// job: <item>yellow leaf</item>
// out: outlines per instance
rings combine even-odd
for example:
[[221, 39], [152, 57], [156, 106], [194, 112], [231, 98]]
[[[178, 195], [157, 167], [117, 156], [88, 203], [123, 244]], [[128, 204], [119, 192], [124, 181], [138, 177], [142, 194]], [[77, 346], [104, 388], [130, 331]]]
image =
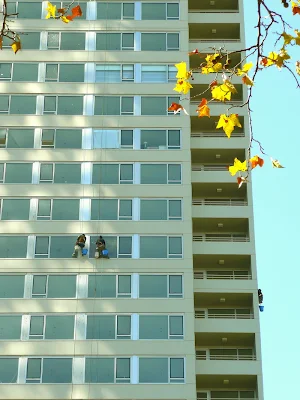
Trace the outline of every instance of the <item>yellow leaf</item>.
[[61, 17], [60, 15], [60, 19], [65, 23], [69, 23], [71, 21], [69, 19], [62, 15]]
[[178, 92], [180, 93], [187, 94], [192, 86], [188, 81], [180, 79], [178, 79], [175, 88], [173, 90]]
[[198, 117], [204, 117], [206, 116], [210, 118], [210, 108], [206, 105], [208, 104], [207, 99], [203, 98], [198, 107], [196, 111], [198, 113]]
[[239, 121], [238, 116], [237, 114], [231, 114], [231, 115], [227, 117], [225, 114], [221, 114], [217, 125], [216, 128], [217, 129], [223, 128], [224, 131], [228, 138], [230, 138], [231, 134], [233, 131], [235, 126], [239, 127], [243, 127], [242, 126]]
[[273, 160], [275, 159], [271, 158], [272, 166], [275, 168], [284, 168], [279, 162], [278, 160]]
[[295, 43], [296, 45], [300, 45], [300, 33], [297, 29], [296, 31], [295, 29], [296, 37], [294, 37]]
[[219, 86], [214, 86], [211, 91], [213, 100], [214, 99], [217, 100], [224, 102], [227, 100], [231, 100], [231, 93], [235, 93], [237, 92], [234, 86], [227, 80], [221, 85]]
[[285, 49], [282, 49], [279, 54], [277, 59], [276, 63], [275, 63], [278, 68], [281, 69], [281, 68], [284, 64], [284, 61], [289, 59], [291, 58], [289, 54], [287, 53]]
[[285, 32], [283, 32], [281, 36], [283, 37], [284, 41], [284, 46], [290, 44], [293, 39], [294, 41], [294, 37], [290, 35]]
[[254, 83], [251, 78], [247, 75], [246, 75], [242, 77], [242, 82], [246, 85], [250, 86], [254, 86]]
[[17, 40], [15, 41], [11, 44], [11, 46], [15, 54], [21, 49], [21, 42], [19, 40]]
[[244, 74], [247, 74], [252, 67], [253, 65], [253, 63], [251, 62], [247, 63], [241, 68], [243, 69], [239, 69], [238, 67], [237, 75], [240, 76]]
[[270, 52], [268, 56], [263, 58], [260, 63], [265, 67], [271, 66], [271, 65], [275, 64], [278, 58], [278, 54], [275, 52]]
[[202, 67], [202, 74], [206, 74], [218, 72], [223, 68], [221, 63], [211, 64], [213, 63], [208, 63], [206, 66]]
[[48, 2], [48, 4], [47, 8], [48, 14], [46, 15], [46, 19], [48, 19], [52, 17], [53, 18], [55, 18], [56, 14], [56, 6], [51, 4], [51, 2]]
[[296, 72], [299, 76], [300, 74], [300, 61], [298, 61], [295, 63], [296, 67], [295, 65]]
[[228, 168], [231, 175], [232, 176], [234, 176], [237, 172], [241, 171], [243, 172], [247, 171], [247, 161], [242, 162], [237, 158], [234, 159], [234, 164]]
[[187, 71], [187, 67], [185, 62], [180, 62], [182, 63], [175, 64], [175, 68], [176, 67], [178, 71], [177, 72], [176, 78], [181, 79], [187, 79], [191, 76], [190, 75]]

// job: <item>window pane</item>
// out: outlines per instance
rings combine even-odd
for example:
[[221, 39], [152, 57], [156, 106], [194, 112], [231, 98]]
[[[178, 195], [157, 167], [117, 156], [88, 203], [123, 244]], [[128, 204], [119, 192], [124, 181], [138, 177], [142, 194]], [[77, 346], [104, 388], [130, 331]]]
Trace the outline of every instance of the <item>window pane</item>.
[[82, 130], [80, 129], [57, 129], [56, 131], [55, 146], [57, 148], [81, 149], [82, 147]]
[[166, 98], [161, 96], [159, 97], [152, 96], [150, 97], [141, 96], [141, 115], [157, 115], [155, 116], [162, 115], [166, 115], [167, 113], [166, 108], [167, 110], [166, 102]]
[[168, 383], [168, 358], [145, 358], [139, 357], [139, 383]]
[[120, 167], [120, 183], [132, 183], [133, 181], [133, 165], [131, 164], [121, 164]]
[[26, 258], [27, 252], [27, 245], [28, 237], [26, 236], [0, 236], [0, 258]]
[[143, 220], [167, 220], [167, 200], [141, 200], [140, 203], [140, 219]]
[[134, 64], [125, 64], [123, 65], [122, 66], [122, 79], [125, 80], [129, 80], [134, 81]]
[[97, 3], [97, 19], [100, 20], [107, 20], [105, 19], [112, 20], [121, 20], [121, 9], [122, 3], [113, 3], [104, 2], [106, 3], [98, 2]]
[[58, 96], [57, 114], [60, 115], [82, 115], [83, 113], [83, 97], [81, 96]]
[[57, 81], [58, 77], [58, 64], [46, 64], [46, 71], [45, 82], [54, 80]]
[[93, 184], [119, 184], [119, 164], [94, 164], [93, 166], [92, 183]]
[[168, 179], [169, 183], [176, 182], [178, 183], [181, 182], [181, 165], [179, 164], [169, 164], [168, 167]]
[[86, 338], [89, 339], [115, 339], [115, 316], [113, 315], [99, 316], [89, 316], [88, 314], [87, 319], [87, 331]]
[[48, 32], [47, 41], [47, 48], [50, 49], [58, 49], [59, 47], [59, 33], [57, 32]]
[[182, 358], [171, 358], [170, 361], [170, 378], [184, 379], [184, 359]]
[[168, 20], [170, 18], [175, 19], [179, 19], [179, 4], [177, 3], [167, 3], [167, 16]]
[[34, 144], [34, 129], [9, 129], [8, 131], [7, 148], [33, 148]]
[[0, 316], [0, 339], [3, 340], [7, 339], [11, 340], [16, 339], [20, 339], [21, 332], [21, 328], [22, 316], [2, 316], [4, 315]]
[[10, 112], [10, 114], [36, 114], [36, 96], [11, 95]]
[[21, 44], [22, 42], [22, 50], [28, 49], [32, 50], [31, 49], [39, 50], [40, 46], [40, 33], [38, 32], [26, 32], [26, 35], [22, 35]]
[[169, 237], [169, 254], [170, 256], [173, 255], [181, 256], [182, 254], [182, 238], [180, 237]]
[[56, 96], [45, 96], [44, 99], [44, 113], [47, 112], [55, 113], [57, 108], [57, 100]]
[[[144, 51], [166, 51], [166, 34], [164, 33], [141, 33], [141, 50]], [[157, 5], [156, 3], [155, 7], [155, 9]]]
[[131, 276], [129, 275], [119, 275], [118, 278], [118, 293], [119, 297], [130, 297], [131, 291]]
[[[28, 81], [37, 82], [38, 78], [38, 63], [34, 64], [24, 63], [14, 63], [13, 70], [13, 74], [12, 81]], [[18, 3], [21, 4], [23, 3]], [[30, 3], [33, 4], [35, 3]]]
[[133, 116], [134, 108], [134, 98], [133, 96], [127, 97], [123, 96], [122, 98], [121, 96], [121, 110], [122, 114], [132, 114]]
[[157, 3], [142, 3], [142, 20], [166, 20], [166, 3], [159, 4]]
[[141, 236], [140, 239], [140, 258], [167, 258], [167, 237], [165, 236]]
[[139, 297], [142, 298], [166, 298], [168, 297], [167, 288], [167, 275], [140, 275], [139, 280]]
[[5, 383], [15, 383], [17, 382], [18, 374], [18, 358], [0, 358], [0, 381], [2, 384]]
[[0, 128], [0, 146], [1, 148], [5, 148], [6, 147], [7, 137], [7, 129], [5, 128]]
[[173, 335], [178, 336], [183, 335], [183, 317], [181, 316], [171, 316], [169, 317], [170, 329], [170, 335]]
[[18, 18], [38, 19], [41, 19], [42, 7], [42, 3], [40, 2], [20, 2], [19, 0], [17, 9], [18, 13]]
[[129, 237], [120, 237], [119, 240], [119, 257], [125, 257], [123, 258], [131, 257], [132, 251], [132, 237], [131, 237], [127, 236]]
[[4, 220], [29, 220], [29, 216], [30, 200], [24, 199], [3, 199], [2, 210], [2, 214], [1, 219]]
[[133, 143], [133, 131], [131, 130], [121, 130], [121, 147], [125, 146], [127, 147], [131, 147], [132, 149]]
[[44, 331], [44, 316], [31, 316], [30, 323], [30, 335], [41, 336], [43, 335]]
[[129, 336], [130, 338], [131, 332], [131, 316], [125, 316], [119, 315], [117, 318], [117, 335], [125, 337], [125, 336]]
[[128, 383], [130, 383], [130, 358], [117, 358], [116, 361], [116, 379], [119, 379], [119, 382], [122, 383], [122, 381]]
[[53, 202], [52, 216], [52, 220], [79, 220], [79, 210], [80, 200], [72, 199], [54, 199]]
[[134, 3], [123, 3], [123, 19], [134, 19]]
[[34, 275], [33, 278], [33, 284], [32, 295], [46, 295], [46, 291], [47, 277], [46, 275]]
[[123, 33], [122, 36], [122, 49], [132, 49], [133, 51], [134, 47], [134, 33]]
[[7, 113], [9, 109], [9, 96], [7, 95], [0, 95], [0, 112], [5, 112]]
[[169, 200], [169, 218], [172, 219], [181, 219], [181, 200]]
[[86, 358], [85, 375], [85, 383], [114, 383], [114, 362], [115, 362], [114, 358]]
[[88, 297], [91, 298], [115, 298], [116, 296], [116, 276], [114, 275], [89, 275], [88, 284]]
[[42, 383], [72, 383], [72, 358], [44, 358], [43, 363], [43, 370]]
[[40, 181], [52, 181], [53, 179], [53, 164], [41, 164], [40, 169]]
[[62, 82], [84, 82], [84, 64], [60, 64], [59, 81]]
[[168, 133], [168, 146], [171, 147], [180, 147], [180, 130], [169, 130]]
[[117, 220], [118, 218], [118, 200], [116, 199], [92, 199], [91, 202], [91, 220]]
[[119, 148], [119, 130], [94, 130], [93, 133], [93, 148]]
[[11, 78], [11, 75], [12, 63], [0, 63], [0, 80], [6, 80]]
[[96, 36], [96, 50], [121, 50], [121, 33], [97, 33]]
[[[105, 237], [106, 245], [106, 247], [109, 253], [109, 257], [112, 258], [117, 258], [117, 246], [118, 240], [117, 236], [107, 236], [109, 237]], [[94, 258], [96, 244], [95, 246], [95, 244], [98, 238], [98, 236], [91, 236], [90, 241], [91, 241], [90, 246], [89, 256]]]
[[167, 82], [167, 67], [164, 65], [156, 65], [151, 64], [147, 65], [142, 65], [141, 77], [141, 81], [146, 83], [153, 82], [157, 82], [162, 83]]
[[179, 50], [179, 34], [177, 33], [168, 33], [167, 36], [167, 50]]
[[120, 96], [95, 96], [94, 116], [95, 115], [120, 115]]
[[166, 315], [161, 316], [155, 315], [150, 316], [140, 315], [139, 320], [139, 339], [168, 339], [168, 316]]
[[27, 364], [27, 371], [26, 378], [29, 379], [40, 379], [41, 375], [41, 367], [42, 359], [40, 358], [29, 358]]
[[119, 218], [123, 220], [126, 219], [131, 220], [132, 218], [132, 200], [120, 200], [119, 207]]
[[52, 236], [51, 238], [50, 253], [50, 258], [70, 258], [71, 253], [72, 254], [77, 237], [75, 236]]
[[[43, 129], [42, 132], [42, 140], [41, 147], [43, 148], [45, 147], [54, 148], [55, 129]], [[50, 171], [50, 167], [49, 167], [49, 171], [50, 177], [49, 179], [52, 179], [53, 175], [53, 169], [51, 166], [51, 173]], [[50, 166], [50, 165], [52, 164], [47, 164]], [[43, 164], [41, 167], [42, 168]]]
[[45, 258], [47, 258], [49, 253], [49, 237], [47, 236], [37, 236], [36, 238], [35, 251], [35, 255], [40, 256], [45, 256]]
[[166, 184], [167, 182], [167, 165], [163, 164], [141, 164], [141, 184]]
[[113, 64], [99, 64], [97, 65], [96, 66], [96, 77], [95, 81], [98, 82], [117, 83], [121, 82], [121, 65]]
[[23, 298], [24, 294], [24, 284], [25, 276], [23, 275], [0, 275], [0, 298]]
[[76, 296], [76, 275], [49, 275], [48, 282], [48, 298], [75, 298]]
[[166, 131], [164, 130], [141, 130], [141, 149], [153, 148], [156, 149], [161, 147], [166, 149]]
[[61, 35], [61, 43], [60, 50], [85, 50], [85, 33], [74, 33], [76, 32], [68, 33], [62, 32]]
[[81, 165], [79, 164], [56, 164], [55, 166], [54, 183], [57, 183], [80, 184], [81, 180]]
[[71, 315], [67, 316], [46, 316], [46, 322], [45, 339], [74, 339], [74, 325], [75, 317]]
[[169, 278], [169, 291], [170, 297], [172, 294], [172, 297], [182, 297], [182, 276], [178, 275], [170, 275]]

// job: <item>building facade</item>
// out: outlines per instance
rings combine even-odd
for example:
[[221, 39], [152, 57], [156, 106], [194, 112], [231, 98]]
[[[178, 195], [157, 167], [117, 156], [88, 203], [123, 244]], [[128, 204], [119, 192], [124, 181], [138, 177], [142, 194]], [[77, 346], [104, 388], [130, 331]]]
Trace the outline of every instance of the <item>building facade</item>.
[[[0, 66], [1, 157], [0, 172], [1, 221], [0, 226], [0, 399], [195, 400], [263, 399], [259, 320], [251, 183], [239, 188], [226, 169], [235, 157], [243, 159], [250, 138], [246, 109], [238, 109], [243, 128], [237, 129], [230, 140], [214, 125], [225, 106], [213, 103], [211, 107], [212, 118], [198, 118], [196, 111], [198, 101], [182, 100], [189, 115], [174, 115], [166, 110], [172, 102], [179, 102], [179, 95], [173, 91], [176, 72], [174, 64], [183, 61], [196, 68], [202, 60], [201, 55], [188, 56], [196, 48], [210, 54], [222, 46], [231, 51], [245, 48], [242, 0], [185, 0], [167, 2], [152, 0], [148, 1], [109, 2], [97, 1], [79, 2], [84, 16], [66, 24], [59, 20], [45, 20], [47, 1], [8, 2], [9, 13], [18, 13], [11, 23], [14, 30], [21, 33], [22, 49], [15, 55], [4, 37]], [[82, 233], [86, 234], [88, 255], [72, 259], [76, 237]], [[105, 238], [110, 259], [94, 259], [95, 244], [99, 234]], [[191, 97], [201, 93], [212, 78], [195, 72]], [[233, 104], [241, 104], [248, 92], [236, 79], [237, 94]], [[232, 56], [232, 64], [241, 61], [241, 53]], [[67, 3], [52, 3], [59, 8]]]

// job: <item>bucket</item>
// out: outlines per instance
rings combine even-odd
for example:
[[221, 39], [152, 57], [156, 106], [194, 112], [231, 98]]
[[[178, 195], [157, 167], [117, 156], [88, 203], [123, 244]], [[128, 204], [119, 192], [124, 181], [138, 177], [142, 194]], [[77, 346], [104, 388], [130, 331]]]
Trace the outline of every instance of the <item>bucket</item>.
[[259, 305], [259, 309], [261, 313], [262, 312], [264, 311], [264, 306], [263, 305]]
[[82, 249], [82, 256], [83, 256], [87, 255], [88, 251], [87, 249]]
[[108, 250], [104, 249], [103, 251], [102, 249], [102, 255], [104, 256], [108, 256]]

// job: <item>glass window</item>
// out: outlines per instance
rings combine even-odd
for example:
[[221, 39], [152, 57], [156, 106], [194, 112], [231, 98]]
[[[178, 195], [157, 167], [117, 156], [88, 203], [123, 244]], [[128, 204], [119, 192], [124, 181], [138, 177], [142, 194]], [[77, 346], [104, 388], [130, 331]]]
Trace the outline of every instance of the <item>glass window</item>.
[[181, 164], [169, 164], [168, 167], [168, 183], [171, 184], [180, 184], [181, 182]]
[[93, 184], [119, 184], [119, 164], [94, 164], [93, 166], [92, 183]]
[[33, 115], [31, 114], [36, 114], [36, 96], [13, 95], [11, 96], [10, 109], [10, 114], [28, 114]]
[[97, 2], [97, 19], [100, 20], [121, 20], [122, 18], [122, 3], [118, 3], [110, 2], [112, 3], [104, 2]]
[[61, 35], [61, 39], [60, 50], [85, 50], [85, 33], [78, 33], [74, 32], [70, 33], [62, 32]]
[[129, 315], [118, 315], [117, 318], [117, 339], [131, 339], [131, 316]]
[[26, 32], [26, 34], [21, 37], [22, 50], [39, 50], [40, 46], [40, 32]]
[[52, 236], [51, 238], [50, 253], [50, 258], [70, 258], [70, 254], [72, 254], [77, 237], [78, 236]]
[[131, 297], [131, 275], [118, 275], [117, 278], [117, 297]]
[[55, 148], [64, 148], [77, 149], [81, 149], [82, 147], [82, 129], [56, 129], [55, 136]]
[[74, 339], [74, 323], [75, 319], [74, 315], [65, 315], [61, 316], [46, 316], [46, 320], [45, 339]]
[[47, 287], [47, 275], [34, 275], [33, 278], [33, 284], [32, 293], [32, 297], [46, 297]]
[[179, 3], [167, 3], [167, 19], [179, 19]]
[[122, 199], [120, 200], [119, 201], [119, 219], [122, 220], [132, 220], [132, 200], [128, 200]]
[[141, 81], [145, 83], [151, 83], [155, 82], [160, 83], [164, 83], [168, 81], [167, 78], [167, 66], [165, 65], [155, 65], [152, 64], [148, 65], [142, 65], [141, 68]]
[[10, 80], [11, 78], [12, 67], [12, 63], [0, 63], [0, 81], [5, 80]]
[[133, 82], [134, 80], [134, 64], [125, 64], [123, 65], [122, 66], [122, 81], [125, 82]]
[[0, 275], [0, 298], [23, 298], [24, 294], [24, 288], [25, 276], [23, 275]]
[[81, 164], [60, 164], [56, 163], [55, 166], [54, 179], [54, 183], [61, 183], [76, 184], [80, 184], [81, 182]]
[[111, 339], [115, 339], [115, 323], [116, 315], [101, 315], [103, 316], [87, 315], [87, 330], [86, 339], [97, 339], [102, 340]]
[[122, 50], [134, 50], [134, 33], [122, 33], [122, 38], [121, 36], [122, 42]]
[[[71, 8], [79, 4], [82, 11], [82, 15], [79, 20], [86, 19], [86, 16], [87, 2], [76, 2]], [[65, 7], [69, 6], [70, 2], [68, 1], [62, 1], [64, 2], [55, 3], [55, 2], [51, 4], [57, 4], [57, 8], [64, 7]]]
[[169, 316], [169, 335], [170, 339], [183, 339], [183, 316]]
[[140, 219], [143, 220], [167, 220], [168, 218], [168, 213], [167, 200], [142, 200], [141, 198], [140, 205]]
[[42, 2], [21, 2], [19, 1], [17, 6], [18, 18], [37, 19], [41, 19], [42, 9]]
[[52, 220], [79, 220], [79, 212], [80, 200], [78, 199], [53, 199], [52, 216]]
[[117, 358], [115, 362], [116, 362], [116, 383], [130, 383], [130, 358]]
[[[116, 275], [89, 275], [88, 284], [88, 298], [116, 298]], [[126, 291], [128, 289], [122, 281], [122, 285], [126, 287]]]
[[42, 359], [40, 358], [28, 358], [27, 364], [26, 383], [40, 383], [41, 375], [41, 369]]
[[180, 149], [181, 145], [180, 136], [180, 130], [168, 130], [168, 148], [171, 149]]
[[55, 96], [45, 96], [44, 99], [44, 114], [56, 114], [57, 110], [57, 97]]
[[[120, 83], [121, 81], [121, 64], [99, 64], [97, 65], [96, 66], [96, 77], [95, 81], [98, 82], [116, 83]], [[102, 3], [97, 3], [98, 5]]]
[[7, 135], [7, 129], [5, 128], [1, 129], [0, 127], [0, 148], [4, 148], [6, 147]]
[[38, 201], [38, 205], [37, 220], [50, 220], [51, 218], [51, 200], [49, 199], [39, 199]]
[[[96, 50], [121, 50], [121, 33], [97, 33], [96, 36]], [[101, 3], [97, 3], [97, 5], [99, 4]]]
[[168, 315], [139, 315], [139, 339], [168, 339]]
[[[54, 148], [55, 129], [43, 129], [42, 132], [42, 137], [41, 148], [46, 148], [44, 147], [50, 148]], [[51, 166], [51, 169], [52, 173], [49, 172], [50, 179], [52, 180], [53, 176], [53, 170]], [[52, 164], [42, 164], [40, 169], [44, 168], [45, 165], [52, 166]], [[49, 169], [50, 171], [50, 166]]]
[[165, 164], [141, 164], [141, 181], [140, 179], [141, 184], [167, 184], [167, 165]]
[[166, 130], [141, 130], [141, 149], [159, 149], [159, 148], [163, 149], [167, 149], [166, 136]]
[[72, 358], [44, 358], [43, 361], [43, 368], [42, 383], [72, 383]]
[[59, 49], [60, 37], [59, 32], [48, 32], [47, 39], [47, 49]]
[[0, 163], [0, 182], [3, 183], [4, 179], [4, 163]]
[[148, 358], [139, 357], [139, 383], [169, 383], [168, 370], [168, 362], [169, 362], [168, 358], [161, 357], [157, 358]]
[[26, 236], [0, 236], [0, 258], [26, 258], [27, 254], [27, 245], [28, 237]]
[[155, 116], [162, 115], [167, 115], [167, 105], [166, 98], [162, 96], [152, 96], [148, 97], [144, 96], [141, 96], [141, 115], [157, 115]]
[[21, 315], [17, 316], [13, 315], [5, 316], [7, 315], [1, 315], [0, 318], [0, 340], [4, 340], [7, 339], [9, 340], [20, 339], [21, 331], [21, 327], [22, 317]]
[[57, 101], [57, 114], [60, 115], [83, 115], [83, 96], [58, 96]]
[[85, 383], [114, 383], [115, 379], [114, 378], [114, 374], [115, 358], [86, 358], [85, 369]]
[[1, 219], [4, 220], [29, 220], [29, 216], [30, 200], [28, 199], [3, 199], [2, 206]]
[[123, 184], [132, 184], [133, 182], [133, 165], [131, 164], [120, 164], [120, 183]]
[[121, 114], [124, 115], [133, 115], [134, 113], [134, 100], [133, 96], [125, 96], [121, 97]]
[[121, 110], [120, 97], [121, 96], [95, 96], [94, 116], [95, 115], [120, 115]]
[[[13, 72], [12, 81], [28, 81], [37, 82], [38, 80], [38, 63], [34, 64], [24, 63], [14, 63], [13, 68]], [[30, 3], [33, 4], [35, 3]]]
[[48, 258], [49, 254], [49, 248], [50, 238], [47, 236], [36, 236], [35, 251], [35, 258]]
[[169, 213], [168, 218], [171, 220], [178, 220], [182, 219], [182, 213], [181, 208], [182, 210], [181, 200], [170, 200], [168, 201], [169, 209]]
[[179, 34], [177, 33], [167, 33], [167, 51], [178, 51], [179, 49]]
[[92, 199], [91, 202], [91, 220], [118, 220], [119, 209], [119, 204], [118, 199]]
[[57, 81], [58, 79], [58, 64], [46, 64], [46, 69], [45, 80], [46, 82], [51, 81]]
[[43, 339], [44, 333], [44, 316], [31, 316], [30, 321], [30, 326], [29, 339]]
[[139, 278], [139, 297], [142, 298], [167, 298], [168, 296], [168, 286], [167, 275], [140, 275]]
[[76, 275], [49, 275], [48, 280], [48, 293], [47, 297], [50, 298], [75, 298], [76, 296], [76, 279], [77, 279]]
[[170, 382], [173, 382], [184, 383], [184, 359], [182, 358], [170, 358]]
[[0, 358], [0, 381], [2, 384], [5, 383], [9, 383], [9, 384], [13, 383], [17, 383], [18, 373], [18, 358]]
[[123, 3], [123, 19], [134, 19], [134, 3]]
[[121, 148], [133, 148], [133, 130], [121, 130]]
[[40, 182], [51, 183], [52, 183], [53, 179], [54, 164], [41, 164], [40, 167]]
[[183, 296], [182, 275], [170, 275], [169, 278], [169, 297], [176, 298], [182, 298]]
[[7, 148], [33, 148], [34, 144], [34, 129], [8, 129], [7, 146]]
[[171, 258], [182, 258], [182, 237], [169, 237], [169, 252], [168, 256]]
[[166, 3], [142, 3], [142, 20], [166, 20]]
[[[165, 51], [167, 50], [166, 43], [166, 33], [141, 33], [141, 51]], [[159, 4], [155, 4], [155, 8], [156, 10], [156, 6]]]
[[167, 258], [167, 237], [165, 236], [140, 236], [140, 258]]
[[73, 63], [75, 64], [60, 64], [59, 77], [59, 81], [62, 82], [84, 82], [84, 64], [77, 64]]
[[9, 109], [9, 96], [7, 95], [0, 95], [0, 113], [8, 113]]
[[119, 148], [120, 146], [120, 134], [119, 130], [93, 130], [93, 148]]
[[130, 236], [121, 236], [120, 238], [119, 236], [119, 241], [118, 258], [131, 258], [132, 256], [132, 237]]

